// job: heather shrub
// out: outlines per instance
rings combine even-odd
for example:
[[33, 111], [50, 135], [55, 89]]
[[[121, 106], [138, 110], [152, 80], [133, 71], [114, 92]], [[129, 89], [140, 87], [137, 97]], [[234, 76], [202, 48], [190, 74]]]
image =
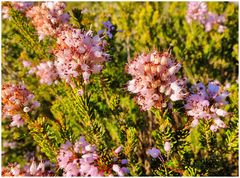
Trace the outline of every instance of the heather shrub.
[[2, 9], [2, 139], [2, 176], [201, 176], [238, 176], [238, 34], [238, 2], [232, 2], [35, 2], [2, 2]]

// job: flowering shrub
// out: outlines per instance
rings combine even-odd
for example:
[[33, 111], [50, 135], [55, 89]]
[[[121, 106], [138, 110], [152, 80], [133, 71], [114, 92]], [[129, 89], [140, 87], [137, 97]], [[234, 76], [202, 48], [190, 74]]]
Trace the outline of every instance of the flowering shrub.
[[27, 113], [32, 111], [40, 106], [40, 102], [33, 100], [34, 96], [31, 92], [26, 89], [24, 85], [21, 85], [17, 86], [13, 84], [6, 84], [2, 86], [2, 102], [3, 106], [2, 110], [3, 118], [6, 118], [10, 116], [12, 119], [10, 126], [15, 126], [19, 127], [23, 125], [24, 123], [23, 117], [24, 113]]
[[213, 120], [215, 124], [211, 125], [211, 126], [210, 130], [215, 131], [219, 128], [224, 128], [227, 126], [217, 117], [223, 117], [227, 116], [227, 112], [222, 109], [218, 108], [224, 106], [227, 104], [226, 97], [228, 96], [228, 92], [224, 91], [220, 92], [220, 87], [218, 83], [216, 82], [209, 82], [207, 89], [206, 88], [202, 83], [199, 83], [193, 86], [192, 89], [195, 90], [196, 94], [194, 93], [189, 96], [186, 100], [186, 105], [184, 106], [187, 111], [187, 115], [192, 116], [194, 119], [192, 123], [192, 126], [196, 126], [197, 122], [198, 124], [198, 119], [207, 119], [205, 120], [213, 119]]
[[225, 15], [222, 15], [218, 16], [218, 15], [211, 12], [208, 12], [207, 8], [207, 4], [203, 2], [192, 2], [188, 3], [188, 11], [186, 17], [187, 22], [190, 23], [194, 20], [199, 22], [204, 25], [206, 33], [207, 32], [212, 30], [214, 25], [217, 26], [218, 26], [218, 32], [221, 33], [226, 29], [226, 27], [222, 25], [226, 20], [224, 16]]
[[[60, 150], [59, 155], [57, 158], [60, 169], [61, 167], [64, 171], [64, 176], [99, 176], [108, 175], [113, 176], [113, 172], [120, 176], [124, 176], [124, 174], [128, 174], [129, 172], [128, 168], [127, 168], [123, 166], [121, 169], [117, 163], [118, 159], [119, 158], [115, 157], [113, 159], [113, 163], [107, 166], [105, 162], [102, 166], [100, 161], [99, 160], [99, 155], [97, 154], [95, 146], [88, 143], [86, 141], [84, 137], [80, 137], [79, 141], [77, 142], [73, 145], [71, 142], [67, 141], [66, 143], [62, 145]], [[125, 159], [120, 160], [120, 164], [124, 165], [129, 162]], [[116, 151], [115, 149], [115, 155], [117, 156], [119, 152], [119, 147]], [[81, 157], [78, 156], [78, 154], [81, 154]]]
[[83, 79], [86, 84], [89, 80], [90, 74], [95, 73], [99, 73], [102, 69], [102, 63], [108, 60], [109, 56], [104, 50], [104, 46], [106, 45], [106, 42], [102, 40], [99, 35], [93, 36], [93, 32], [90, 30], [87, 32], [83, 32], [79, 29], [69, 28], [65, 28], [57, 38], [57, 48], [54, 53], [56, 57], [55, 66], [60, 78], [63, 78], [68, 84], [71, 80], [71, 77], [76, 78], [81, 74], [82, 74]]
[[33, 24], [36, 29], [39, 36], [39, 40], [41, 40], [46, 36], [53, 36], [60, 32], [65, 23], [67, 24], [69, 19], [69, 15], [68, 13], [64, 13], [65, 5], [64, 3], [58, 2], [47, 2], [37, 6], [39, 5], [34, 6], [26, 12], [26, 16], [31, 19], [32, 24]]
[[167, 105], [165, 97], [170, 95], [170, 98], [175, 101], [181, 99], [185, 95], [180, 91], [184, 90], [177, 84], [182, 82], [177, 80], [175, 75], [182, 66], [178, 63], [177, 64], [172, 61], [170, 54], [166, 53], [161, 54], [155, 51], [149, 55], [143, 54], [137, 57], [137, 59], [131, 61], [128, 67], [128, 73], [135, 77], [133, 80], [129, 81], [128, 90], [134, 93], [138, 93], [137, 101], [139, 105], [141, 105], [143, 110], [149, 110], [153, 106], [156, 108], [166, 107]]
[[238, 4], [231, 2], [121, 2], [66, 2], [2, 2], [3, 27], [2, 34], [2, 148], [2, 176], [82, 176], [233, 176], [238, 176], [238, 67], [238, 35]]

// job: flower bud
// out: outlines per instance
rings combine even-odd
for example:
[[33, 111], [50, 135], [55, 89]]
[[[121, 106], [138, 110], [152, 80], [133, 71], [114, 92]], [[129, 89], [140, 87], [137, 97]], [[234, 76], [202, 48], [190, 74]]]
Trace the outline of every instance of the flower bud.
[[167, 65], [168, 64], [170, 59], [168, 57], [164, 56], [162, 56], [161, 59], [161, 65]]
[[167, 94], [167, 96], [171, 94], [171, 88], [170, 87], [166, 89], [165, 94], [166, 96]]
[[43, 172], [41, 173], [45, 172], [45, 164], [42, 162], [40, 162], [37, 168], [37, 170]]
[[166, 88], [166, 86], [165, 85], [161, 85], [159, 88], [159, 92], [162, 93], [164, 93]]
[[23, 111], [27, 113], [28, 112], [30, 111], [30, 108], [28, 107], [24, 107]]
[[78, 96], [82, 96], [84, 92], [82, 89], [79, 89], [77, 92]]
[[179, 71], [180, 67], [181, 69], [181, 64], [178, 63], [176, 66], [171, 67], [168, 71], [170, 75], [172, 75]]
[[35, 161], [33, 161], [31, 165], [29, 171], [30, 169], [30, 174], [32, 175], [36, 174], [37, 170], [37, 166]]
[[149, 65], [145, 65], [144, 68], [144, 70], [147, 74], [150, 70], [150, 66]]
[[160, 73], [162, 69], [162, 66], [158, 65], [157, 68], [157, 72]]
[[210, 129], [212, 132], [216, 132], [218, 128], [216, 125], [212, 125], [211, 124]]
[[123, 147], [121, 146], [120, 146], [116, 149], [115, 150], [114, 152], [117, 154], [120, 153]]
[[169, 143], [168, 141], [164, 143], [164, 149], [166, 152], [170, 152], [171, 149], [170, 142]]
[[155, 74], [157, 72], [157, 68], [155, 66], [151, 66], [151, 73]]

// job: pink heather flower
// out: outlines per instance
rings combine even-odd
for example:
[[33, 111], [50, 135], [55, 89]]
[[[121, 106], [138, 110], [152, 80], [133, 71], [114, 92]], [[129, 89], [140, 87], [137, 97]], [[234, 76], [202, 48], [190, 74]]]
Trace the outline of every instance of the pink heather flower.
[[2, 108], [3, 118], [7, 118], [8, 116], [12, 117], [12, 122], [10, 126], [15, 126], [19, 127], [23, 125], [24, 122], [22, 118], [22, 114], [25, 112], [30, 112], [34, 110], [41, 105], [38, 102], [34, 100], [34, 96], [31, 92], [26, 89], [24, 85], [4, 84], [2, 88]]
[[13, 175], [14, 176], [19, 176], [20, 172], [20, 165], [19, 164], [15, 165], [17, 166], [11, 167], [11, 172]]
[[[74, 144], [68, 141], [64, 144], [61, 147], [57, 159], [59, 167], [63, 169], [63, 175], [66, 176], [103, 176], [104, 172], [99, 168], [98, 161], [99, 157], [97, 153], [95, 145], [91, 145], [87, 142], [86, 141], [84, 137], [80, 137], [80, 139]], [[105, 174], [109, 174], [109, 172], [105, 172]]]
[[[63, 175], [66, 176], [101, 176], [109, 174], [113, 174], [108, 171], [109, 172], [105, 172], [105, 168], [104, 170], [102, 170], [98, 160], [99, 158], [98, 154], [94, 145], [91, 145], [87, 142], [86, 141], [84, 137], [80, 137], [80, 139], [74, 144], [68, 141], [64, 144], [61, 147], [59, 153], [57, 157], [58, 164], [61, 169], [63, 169]], [[118, 163], [114, 163], [119, 167], [118, 172], [118, 176], [120, 173], [122, 177], [125, 174], [117, 164]], [[126, 173], [126, 169], [124, 168], [124, 169]]]
[[188, 4], [188, 8], [186, 18], [188, 23], [191, 23], [193, 21], [198, 21], [202, 23], [204, 23], [206, 19], [205, 20], [208, 11], [207, 6], [208, 5], [204, 2], [189, 2]]
[[123, 171], [119, 166], [120, 165], [114, 164], [112, 167], [113, 171], [115, 171], [116, 172], [118, 176], [123, 177], [124, 176], [124, 172]]
[[37, 165], [35, 161], [33, 161], [31, 165], [29, 170], [31, 175], [35, 175], [37, 171]]
[[[10, 2], [12, 6], [12, 8], [14, 8], [16, 10], [20, 11], [24, 13], [27, 10], [32, 7], [34, 3], [32, 2]], [[9, 9], [10, 7], [3, 4], [2, 7], [2, 15], [3, 19], [8, 19], [10, 17], [9, 13]]]
[[[227, 103], [226, 98], [228, 95], [228, 93], [222, 90], [221, 90], [219, 82], [215, 81], [213, 82], [209, 82], [207, 89], [202, 83], [198, 83], [193, 86], [192, 89], [192, 94], [187, 97], [186, 100], [187, 102], [185, 106], [184, 106], [187, 112], [187, 115], [192, 116], [194, 119], [192, 123], [193, 127], [197, 125], [198, 123], [198, 119], [204, 119], [206, 120], [213, 119], [213, 120], [217, 127], [224, 128], [226, 127], [222, 120], [219, 119], [219, 117], [225, 117], [228, 113], [220, 107], [224, 107]], [[213, 125], [211, 130], [215, 130], [215, 126], [214, 128]]]
[[171, 148], [171, 146], [170, 141], [169, 143], [168, 141], [164, 143], [164, 149], [166, 152], [170, 152]]
[[14, 126], [20, 127], [24, 125], [24, 121], [21, 117], [21, 115], [17, 114], [19, 115], [15, 115], [12, 117], [12, 121], [10, 125], [11, 127], [15, 127]]
[[30, 65], [32, 65], [30, 61], [23, 60], [22, 62], [23, 66], [27, 68], [30, 67], [32, 66]]
[[109, 55], [105, 51], [106, 42], [102, 40], [102, 39], [99, 35], [93, 36], [92, 31], [85, 32], [79, 29], [71, 28], [66, 26], [59, 34], [57, 38], [57, 47], [54, 53], [56, 58], [55, 65], [60, 78], [64, 79], [68, 83], [72, 83], [72, 78], [76, 78], [82, 75], [84, 82], [87, 83], [92, 73], [99, 73], [102, 69], [103, 63], [109, 59]]
[[80, 97], [81, 96], [84, 94], [84, 90], [80, 89], [77, 91], [77, 93]]
[[11, 149], [18, 147], [17, 146], [17, 142], [13, 141], [15, 142], [11, 142], [5, 141], [3, 143], [3, 147], [6, 147], [4, 148], [9, 147]]
[[53, 62], [52, 61], [49, 61], [41, 63], [37, 66], [36, 67], [36, 72], [35, 70], [36, 75], [40, 77], [40, 83], [43, 84], [51, 85], [52, 83], [57, 81], [58, 77], [58, 75], [55, 67]]
[[208, 12], [205, 24], [205, 31], [211, 31], [214, 26], [218, 26], [218, 32], [220, 33], [225, 32], [223, 31], [227, 28], [226, 27], [222, 25], [225, 21], [226, 21], [224, 16], [223, 15], [217, 16], [219, 15], [209, 12]]
[[121, 152], [123, 147], [121, 146], [120, 145], [117, 149], [116, 148], [114, 152], [117, 154]]
[[186, 88], [186, 79], [179, 79], [174, 82], [172, 83], [171, 84], [170, 86], [173, 92], [170, 97], [171, 100], [174, 101], [183, 100], [185, 97], [187, 93]]
[[26, 12], [26, 16], [31, 19], [32, 24], [33, 24], [36, 29], [39, 36], [39, 40], [43, 40], [46, 36], [54, 36], [58, 33], [61, 32], [63, 26], [68, 23], [70, 17], [68, 13], [64, 13], [64, 11], [66, 7], [65, 3], [57, 2], [45, 2], [47, 3], [43, 3], [40, 5], [33, 6], [31, 9]]
[[12, 2], [14, 8], [17, 10], [24, 12], [33, 6], [35, 4], [32, 2]]
[[227, 28], [226, 26], [220, 25], [219, 24], [218, 31], [219, 33], [223, 33]]
[[37, 167], [37, 171], [44, 172], [45, 172], [45, 164], [41, 161]]
[[4, 5], [2, 5], [2, 19], [9, 19], [10, 18], [9, 11], [9, 7]]
[[208, 11], [207, 8], [207, 6], [205, 2], [189, 2], [188, 4], [188, 8], [186, 18], [187, 22], [190, 23], [193, 21], [196, 21], [200, 23], [205, 27], [205, 31], [207, 32], [211, 31], [216, 25], [218, 28], [218, 30], [216, 30], [220, 33], [223, 33], [226, 28], [223, 24], [226, 20], [224, 16], [222, 15], [218, 15]]
[[25, 107], [24, 106], [23, 111], [27, 113], [28, 112], [31, 110], [29, 107]]
[[211, 125], [210, 128], [210, 129], [212, 132], [216, 132], [218, 129], [219, 128], [215, 125]]
[[199, 124], [199, 120], [198, 119], [194, 119], [191, 124], [191, 127], [194, 127], [198, 125]]
[[160, 53], [156, 51], [149, 54], [142, 54], [138, 56], [127, 65], [127, 72], [134, 78], [128, 82], [128, 90], [133, 93], [138, 95], [135, 98], [136, 102], [140, 105], [142, 110], [149, 110], [153, 107], [158, 108], [167, 107], [167, 101], [170, 99], [174, 101], [179, 100], [184, 98], [185, 94], [185, 81], [177, 80], [177, 77], [175, 75], [181, 67], [180, 63], [176, 63], [171, 59], [171, 55], [167, 53]]
[[45, 169], [45, 168], [47, 165], [46, 164], [42, 162], [37, 165], [38, 164], [34, 161], [30, 164], [31, 163], [26, 163], [22, 169], [19, 164], [9, 164], [9, 166], [3, 169], [5, 169], [4, 173], [2, 170], [3, 177], [4, 176], [38, 176], [52, 176], [54, 175], [53, 169], [54, 171], [55, 166], [54, 164], [48, 165], [52, 170], [50, 171]]
[[224, 122], [218, 118], [214, 118], [214, 122], [218, 128], [226, 128], [226, 126]]
[[148, 149], [147, 151], [147, 155], [148, 154], [154, 158], [157, 158], [160, 154], [160, 150], [153, 147], [152, 149]]

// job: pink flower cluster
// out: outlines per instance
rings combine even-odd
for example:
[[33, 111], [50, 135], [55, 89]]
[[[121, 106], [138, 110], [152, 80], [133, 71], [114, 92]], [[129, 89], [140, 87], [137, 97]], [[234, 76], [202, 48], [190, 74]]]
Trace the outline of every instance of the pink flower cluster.
[[39, 101], [34, 100], [34, 96], [31, 92], [26, 89], [24, 85], [4, 84], [2, 88], [2, 109], [3, 117], [5, 118], [10, 116], [12, 119], [11, 125], [9, 126], [16, 126], [18, 127], [23, 126], [24, 122], [22, 115], [25, 111], [25, 113], [30, 112], [39, 107], [40, 105]]
[[137, 94], [136, 99], [137, 103], [141, 106], [142, 110], [148, 110], [153, 107], [158, 108], [165, 107], [167, 106], [167, 102], [169, 98], [174, 101], [183, 99], [185, 95], [184, 89], [185, 81], [181, 80], [177, 80], [176, 74], [182, 66], [180, 64], [173, 61], [171, 55], [167, 53], [160, 53], [155, 51], [149, 54], [142, 54], [136, 57], [134, 60], [130, 61], [127, 67], [127, 72], [134, 78], [128, 82], [128, 90], [133, 93]]
[[[30, 73], [36, 73], [36, 75], [40, 77], [40, 82], [50, 85], [54, 82], [56, 82], [59, 77], [64, 80], [68, 83], [74, 86], [74, 83], [72, 82], [72, 78], [76, 78], [82, 75], [82, 77], [85, 83], [88, 83], [90, 75], [94, 73], [99, 73], [103, 67], [103, 63], [109, 59], [109, 54], [105, 53], [105, 48], [107, 44], [99, 34], [94, 36], [92, 31], [90, 30], [86, 32], [75, 28], [68, 24], [69, 14], [64, 13], [65, 7], [65, 3], [55, 2], [47, 2], [40, 5], [34, 6], [26, 12], [26, 16], [30, 18], [38, 33], [40, 41], [47, 35], [51, 36], [56, 38], [57, 42], [57, 46], [54, 52], [55, 58], [54, 62], [47, 62], [41, 63], [37, 66], [33, 66], [29, 72]], [[32, 65], [28, 62], [24, 61], [24, 66], [29, 67]]]
[[199, 21], [201, 23], [205, 23], [206, 17], [206, 16], [208, 12], [207, 4], [204, 2], [189, 2], [188, 4], [188, 8], [186, 18], [187, 22], [190, 23], [193, 21]]
[[198, 124], [199, 120], [199, 119], [203, 119], [208, 120], [212, 119], [213, 121], [212, 125], [211, 125], [210, 129], [215, 132], [219, 128], [226, 128], [226, 126], [222, 120], [218, 117], [224, 117], [228, 114], [225, 110], [221, 109], [228, 103], [226, 100], [227, 95], [228, 97], [228, 92], [222, 90], [221, 91], [219, 82], [215, 81], [211, 82], [210, 81], [207, 87], [207, 89], [202, 83], [198, 83], [192, 87], [192, 94], [189, 95], [186, 99], [186, 105], [184, 106], [187, 112], [187, 115], [192, 116], [194, 119], [192, 123], [192, 127], [196, 126]]
[[204, 2], [189, 2], [188, 4], [188, 8], [186, 18], [187, 22], [190, 23], [193, 21], [197, 21], [203, 25], [205, 27], [205, 31], [208, 32], [212, 30], [214, 26], [217, 26], [218, 28], [218, 32], [220, 33], [224, 32], [224, 31], [226, 28], [223, 24], [226, 20], [224, 16], [222, 15], [218, 15], [208, 11], [207, 6], [208, 5]]
[[[12, 7], [17, 10], [23, 12], [24, 12], [31, 8], [34, 4], [33, 2], [11, 2]], [[2, 15], [3, 19], [8, 19], [10, 17], [9, 14], [9, 6], [5, 5], [3, 5], [2, 8]]]
[[23, 61], [24, 67], [31, 68], [29, 73], [36, 73], [36, 75], [40, 77], [40, 83], [45, 83], [49, 85], [56, 82], [59, 77], [64, 80], [68, 83], [73, 85], [72, 79], [81, 76], [86, 84], [88, 82], [91, 74], [99, 73], [103, 67], [103, 62], [107, 61], [109, 60], [109, 56], [105, 51], [106, 42], [98, 35], [94, 36], [92, 31], [85, 32], [79, 29], [76, 29], [69, 26], [65, 26], [64, 30], [60, 31], [62, 32], [57, 35], [57, 46], [54, 52], [55, 58], [54, 62], [49, 61], [41, 63], [37, 66], [33, 66], [29, 61]]
[[[5, 168], [2, 169], [2, 175], [5, 176], [54, 176], [53, 167], [55, 166], [48, 161], [44, 162], [42, 161], [38, 164], [34, 161], [31, 162], [33, 163], [27, 163], [22, 169], [20, 165], [21, 164], [9, 164], [9, 166]], [[49, 169], [51, 166], [51, 170]]]
[[[64, 144], [61, 146], [59, 154], [57, 158], [58, 164], [61, 169], [63, 169], [63, 176], [95, 176], [112, 175], [112, 171], [115, 171], [118, 175], [123, 176], [129, 173], [129, 170], [125, 167], [120, 168], [120, 167], [117, 163], [114, 163], [109, 169], [109, 167], [105, 165], [101, 165], [99, 161], [99, 156], [96, 151], [96, 147], [93, 145], [91, 145], [87, 142], [86, 141], [84, 137], [80, 137], [79, 141], [78, 141], [74, 144], [73, 144], [69, 141], [68, 141]], [[124, 165], [127, 164], [127, 160], [123, 159], [120, 163]], [[117, 158], [115, 158], [115, 162], [117, 161]]]
[[59, 32], [61, 31], [63, 26], [68, 23], [69, 19], [69, 14], [64, 12], [64, 11], [66, 7], [65, 3], [57, 2], [58, 1], [54, 2], [47, 2], [43, 3], [40, 5], [33, 6], [31, 9], [26, 12], [26, 16], [31, 19], [32, 24], [33, 24], [36, 29], [39, 36], [39, 40], [43, 40], [45, 36], [54, 36]]
[[40, 79], [40, 83], [43, 84], [51, 85], [53, 83], [57, 83], [58, 81], [58, 74], [55, 67], [54, 62], [51, 61], [43, 62], [36, 66], [32, 66], [30, 62], [26, 61], [23, 61], [24, 68], [25, 67], [30, 68], [29, 73], [30, 74], [31, 74], [35, 73]]
[[64, 79], [67, 83], [71, 83], [71, 78], [76, 78], [82, 74], [83, 79], [86, 84], [89, 80], [89, 78], [92, 73], [99, 73], [102, 69], [102, 63], [108, 60], [109, 56], [104, 50], [106, 43], [99, 35], [94, 36], [92, 31], [85, 32], [79, 29], [73, 28], [68, 26], [63, 30], [59, 34], [57, 38], [57, 47], [54, 53], [56, 57], [55, 64], [58, 73], [60, 78]]

